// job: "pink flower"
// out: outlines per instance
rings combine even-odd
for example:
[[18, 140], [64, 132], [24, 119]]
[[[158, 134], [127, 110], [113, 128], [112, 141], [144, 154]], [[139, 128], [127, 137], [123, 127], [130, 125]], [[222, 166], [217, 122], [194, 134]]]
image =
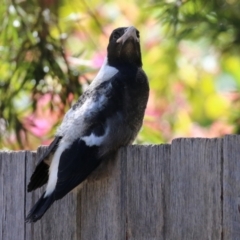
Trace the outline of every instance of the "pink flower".
[[[33, 113], [26, 117], [23, 121], [24, 127], [34, 135], [38, 137], [43, 137], [50, 132], [54, 125], [58, 122], [62, 115], [62, 106], [60, 98], [58, 95], [53, 95], [49, 93], [48, 94], [37, 96], [37, 104], [36, 109]], [[53, 110], [51, 109], [51, 105], [53, 106]]]
[[102, 66], [104, 59], [106, 55], [107, 54], [102, 53], [98, 53], [94, 55], [92, 61], [92, 66], [95, 68], [100, 68]]

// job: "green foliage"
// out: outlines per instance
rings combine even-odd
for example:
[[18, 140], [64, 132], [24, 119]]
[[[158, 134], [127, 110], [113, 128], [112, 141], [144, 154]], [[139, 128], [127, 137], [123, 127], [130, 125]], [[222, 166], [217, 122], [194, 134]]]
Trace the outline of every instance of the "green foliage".
[[106, 53], [109, 33], [116, 27], [134, 25], [140, 30], [144, 69], [149, 77], [151, 92], [143, 127], [136, 142], [141, 143], [152, 143], [167, 142], [176, 137], [215, 137], [230, 133], [239, 133], [240, 113], [240, 75], [239, 71], [240, 65], [239, 55], [240, 37], [240, 6], [236, 0], [216, 0], [212, 1], [200, 0], [161, 0], [155, 1], [129, 0], [127, 4], [121, 0], [111, 1], [95, 0], [89, 1], [67, 0], [36, 1], [36, 0], [15, 2], [7, 1], [0, 9], [0, 18], [2, 22], [0, 30], [0, 147], [17, 148], [36, 148], [39, 144], [48, 143], [47, 139], [51, 138], [58, 124], [71, 104], [82, 94], [82, 88], [92, 80]]
[[[59, 27], [56, 11], [50, 11], [50, 6], [46, 3], [41, 3], [37, 1], [24, 1], [17, 4], [14, 2], [8, 2], [1, 15], [1, 20], [3, 23], [1, 28], [0, 43], [1, 46], [0, 67], [1, 76], [0, 81], [0, 119], [7, 119], [8, 129], [15, 131], [19, 145], [23, 142], [21, 135], [26, 135], [26, 129], [22, 121], [23, 116], [27, 113], [35, 111], [38, 99], [44, 94], [48, 93], [53, 97], [57, 94], [64, 105], [69, 105], [67, 97], [71, 94], [78, 96], [82, 93], [78, 82], [79, 70], [70, 68], [64, 52], [65, 39]], [[54, 109], [55, 105], [54, 101], [49, 101], [49, 108]], [[55, 31], [55, 36], [51, 33]], [[35, 9], [33, 13], [32, 9]]]
[[221, 51], [234, 51], [239, 48], [240, 38], [240, 28], [239, 30], [240, 18], [239, 12], [240, 10], [240, 6], [238, 0], [216, 0], [212, 1], [202, 0], [195, 0], [191, 1], [187, 0], [175, 0], [171, 1], [161, 0], [156, 0], [152, 6], [158, 19], [165, 27], [167, 32], [173, 35], [177, 41], [189, 38], [194, 40], [205, 37], [208, 40], [216, 47], [220, 48]]
[[[181, 64], [173, 70], [175, 83], [169, 83], [167, 88], [171, 88], [176, 83], [181, 84], [183, 93], [182, 97], [185, 102], [181, 109], [177, 110], [172, 131], [177, 134], [188, 136], [195, 136], [195, 131], [201, 136], [216, 136], [226, 133], [233, 133], [235, 127], [235, 133], [240, 133], [239, 122], [240, 113], [238, 109], [240, 98], [235, 92], [239, 93], [239, 83], [240, 79], [239, 70], [239, 62], [240, 30], [238, 26], [240, 25], [240, 17], [239, 13], [240, 7], [238, 1], [232, 0], [227, 1], [223, 0], [207, 1], [203, 0], [185, 1], [178, 0], [174, 1], [158, 0], [153, 3], [150, 8], [154, 15], [162, 26], [169, 39], [173, 39], [172, 49], [180, 50], [180, 55], [175, 56], [174, 60]], [[193, 130], [196, 123], [200, 128], [201, 132], [197, 129]], [[212, 132], [209, 134], [203, 133], [206, 131]], [[172, 101], [178, 101], [175, 97]], [[174, 55], [169, 52], [169, 56]], [[172, 120], [175, 115], [171, 115]], [[167, 63], [172, 62], [167, 60]]]

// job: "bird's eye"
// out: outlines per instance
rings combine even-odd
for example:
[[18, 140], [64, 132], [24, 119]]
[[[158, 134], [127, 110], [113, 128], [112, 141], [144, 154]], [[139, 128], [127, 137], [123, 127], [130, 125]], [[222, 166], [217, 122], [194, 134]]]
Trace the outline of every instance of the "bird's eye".
[[140, 37], [139, 31], [136, 32], [137, 38], [141, 38]]
[[116, 32], [114, 33], [113, 34], [113, 39], [117, 40], [120, 36], [120, 34]]

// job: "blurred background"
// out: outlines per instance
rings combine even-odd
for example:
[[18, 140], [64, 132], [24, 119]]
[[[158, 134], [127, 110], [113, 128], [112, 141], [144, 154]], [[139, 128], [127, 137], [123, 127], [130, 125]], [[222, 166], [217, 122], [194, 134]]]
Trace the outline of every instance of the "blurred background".
[[118, 0], [92, 0], [88, 1], [80, 0], [5, 0], [0, 9], [0, 149], [35, 149], [40, 145], [49, 144], [55, 132], [65, 113], [78, 98], [97, 73], [104, 59], [109, 36], [114, 28], [133, 25], [140, 31], [143, 63], [143, 67], [148, 76], [151, 90], [143, 127], [135, 143], [155, 144], [171, 142], [172, 138], [183, 137], [219, 137], [227, 134], [240, 133], [240, 60], [239, 55], [240, 47], [240, 5], [237, 0], [160, 0], [156, 1], [130, 0], [126, 1]]

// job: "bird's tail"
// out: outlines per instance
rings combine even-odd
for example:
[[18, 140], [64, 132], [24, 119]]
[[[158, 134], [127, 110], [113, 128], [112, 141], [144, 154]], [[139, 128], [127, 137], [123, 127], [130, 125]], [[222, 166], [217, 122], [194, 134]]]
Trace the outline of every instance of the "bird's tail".
[[32, 208], [28, 214], [25, 221], [31, 223], [31, 222], [35, 222], [40, 219], [52, 204], [55, 201], [54, 194], [52, 194], [48, 196], [44, 197], [45, 193], [45, 191], [38, 201]]

